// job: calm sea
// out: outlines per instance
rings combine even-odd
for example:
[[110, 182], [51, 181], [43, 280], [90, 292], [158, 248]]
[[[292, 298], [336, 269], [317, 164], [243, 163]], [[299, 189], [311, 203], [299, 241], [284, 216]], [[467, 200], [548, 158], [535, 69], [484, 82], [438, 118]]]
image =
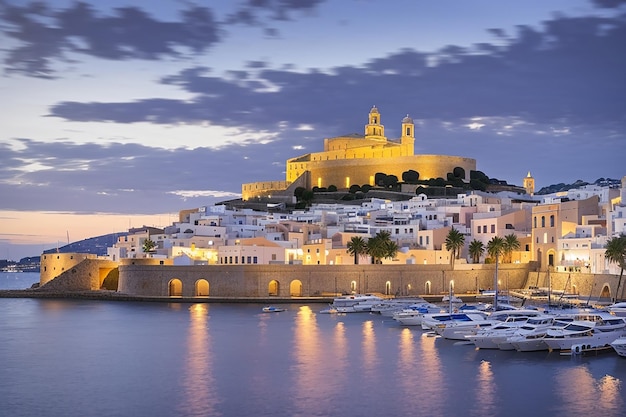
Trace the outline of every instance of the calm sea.
[[260, 304], [183, 304], [169, 303], [26, 299], [0, 299], [0, 414], [7, 416], [155, 416], [342, 416], [526, 416], [611, 417], [626, 416], [626, 360], [610, 352], [592, 357], [567, 357], [545, 352], [528, 353], [476, 350], [473, 346], [427, 336], [421, 330], [401, 327], [392, 320], [373, 314], [326, 315], [317, 313], [324, 305], [287, 305], [287, 312], [262, 314]]

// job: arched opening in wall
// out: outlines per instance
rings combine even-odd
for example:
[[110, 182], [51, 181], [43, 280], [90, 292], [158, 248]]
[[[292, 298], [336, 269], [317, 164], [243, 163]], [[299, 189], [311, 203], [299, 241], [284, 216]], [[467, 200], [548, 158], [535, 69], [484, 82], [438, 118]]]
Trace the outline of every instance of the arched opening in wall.
[[356, 293], [357, 291], [357, 282], [355, 281], [351, 281], [350, 288], [350, 289], [352, 293]]
[[385, 284], [385, 295], [391, 295], [391, 282], [389, 281], [388, 280]]
[[412, 288], [411, 284], [407, 284], [406, 287], [406, 295], [410, 295], [411, 294], [411, 290]]
[[555, 254], [553, 251], [549, 251], [548, 254], [548, 266], [550, 267], [554, 267], [554, 264]]
[[578, 294], [578, 289], [576, 285], [572, 285], [572, 293], [574, 294]]
[[302, 295], [302, 284], [300, 280], [292, 280], [290, 284], [290, 296], [293, 297], [301, 297]]
[[268, 289], [268, 295], [271, 296], [277, 296], [279, 295], [280, 285], [278, 281], [277, 280], [273, 280], [269, 282]]
[[209, 295], [209, 290], [210, 286], [208, 281], [204, 279], [200, 279], [195, 282], [195, 296], [198, 297], [208, 297]]
[[611, 298], [611, 294], [609, 286], [606, 284], [605, 284], [602, 289], [599, 298], [601, 299], [605, 299], [610, 300]]
[[431, 283], [430, 281], [426, 281], [425, 285], [425, 289], [424, 290], [425, 294], [431, 294]]
[[169, 281], [168, 286], [168, 295], [171, 297], [182, 297], [182, 283], [180, 279], [173, 279]]

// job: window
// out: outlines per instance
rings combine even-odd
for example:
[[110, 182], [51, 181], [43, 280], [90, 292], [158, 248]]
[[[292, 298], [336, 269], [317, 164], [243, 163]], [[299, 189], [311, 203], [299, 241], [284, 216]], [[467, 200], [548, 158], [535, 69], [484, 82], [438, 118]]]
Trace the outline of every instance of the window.
[[551, 215], [550, 218], [550, 227], [554, 227], [554, 215]]
[[253, 259], [253, 263], [255, 264], [259, 263], [258, 262], [257, 256], [254, 256]]
[[542, 216], [541, 219], [541, 227], [545, 227], [545, 216]]
[[481, 232], [481, 228], [479, 225], [477, 228], [477, 233], [480, 234]]
[[534, 226], [532, 227], [537, 228], [537, 218], [535, 215], [534, 220]]
[[495, 233], [495, 226], [493, 223], [491, 226], [491, 233]]
[[483, 233], [487, 233], [487, 225], [483, 225]]
[[247, 263], [250, 264], [251, 262], [251, 256], [248, 256], [247, 259]]

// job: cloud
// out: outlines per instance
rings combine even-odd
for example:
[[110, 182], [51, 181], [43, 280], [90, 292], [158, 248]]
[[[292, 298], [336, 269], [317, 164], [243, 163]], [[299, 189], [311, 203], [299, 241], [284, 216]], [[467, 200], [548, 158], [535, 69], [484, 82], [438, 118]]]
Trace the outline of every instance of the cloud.
[[78, 54], [113, 60], [139, 59], [154, 60], [169, 56], [177, 58], [184, 56], [184, 49], [193, 54], [204, 52], [221, 40], [220, 26], [210, 9], [202, 7], [190, 7], [180, 13], [180, 21], [168, 22], [156, 20], [138, 7], [126, 7], [115, 9], [112, 15], [103, 15], [85, 2], [76, 2], [69, 8], [56, 11], [42, 3], [34, 2], [23, 6], [14, 5], [6, 3], [0, 6], [0, 18], [8, 28], [4, 33], [17, 42], [17, 46], [9, 50], [5, 63], [7, 71], [36, 77], [49, 78], [56, 76], [54, 65], [57, 61], [68, 60], [68, 56]]
[[[7, 72], [42, 78], [54, 78], [60, 76], [57, 66], [59, 62], [68, 62], [81, 56], [87, 56], [111, 60], [124, 60], [137, 59], [154, 61], [165, 58], [188, 59], [206, 52], [226, 36], [230, 25], [239, 24], [263, 27], [266, 20], [289, 20], [292, 12], [311, 11], [320, 4], [323, 0], [275, 0], [250, 0], [221, 22], [212, 8], [190, 5], [180, 11], [178, 21], [163, 21], [155, 18], [141, 8], [133, 6], [115, 8], [110, 14], [97, 10], [90, 4], [79, 1], [64, 9], [56, 9], [41, 2], [31, 2], [22, 6], [0, 1], [0, 20], [6, 28], [4, 32], [16, 45], [9, 48], [5, 64]], [[275, 28], [265, 27], [262, 32], [271, 37], [279, 36]]]
[[164, 124], [208, 122], [223, 126], [274, 131], [285, 119], [294, 125], [336, 128], [339, 132], [355, 124], [348, 107], [360, 112], [352, 103], [375, 104], [390, 114], [411, 114], [415, 118], [434, 118], [457, 121], [478, 117], [522, 117], [530, 122], [545, 123], [567, 120], [581, 124], [610, 123], [622, 120], [626, 110], [626, 84], [622, 81], [626, 68], [626, 55], [617, 53], [626, 42], [626, 18], [571, 18], [561, 17], [545, 22], [542, 30], [521, 26], [505, 42], [466, 48], [450, 46], [429, 54], [407, 49], [355, 66], [338, 67], [326, 70], [312, 69], [302, 72], [271, 68], [268, 63], [250, 63], [247, 69], [219, 76], [205, 67], [194, 67], [160, 79], [163, 84], [177, 87], [194, 95], [193, 99], [147, 99], [124, 103], [62, 102], [51, 107], [49, 115], [77, 121], [111, 121], [122, 123], [145, 121]]

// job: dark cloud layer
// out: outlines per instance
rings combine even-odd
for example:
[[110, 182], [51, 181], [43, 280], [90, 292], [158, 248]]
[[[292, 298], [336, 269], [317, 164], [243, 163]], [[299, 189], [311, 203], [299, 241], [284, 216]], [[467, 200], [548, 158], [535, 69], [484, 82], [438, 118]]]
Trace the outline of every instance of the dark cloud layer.
[[[140, 8], [132, 6], [115, 9], [112, 15], [105, 15], [84, 2], [77, 2], [67, 9], [56, 10], [41, 2], [32, 2], [21, 6], [0, 0], [0, 19], [5, 34], [18, 42], [17, 46], [9, 50], [5, 65], [7, 71], [40, 78], [50, 78], [60, 75], [55, 72], [54, 62], [66, 60], [69, 53], [114, 60], [138, 59], [153, 60], [168, 57], [181, 58], [205, 52], [224, 38], [230, 24], [243, 24], [261, 26], [266, 19], [287, 20], [292, 12], [314, 9], [322, 0], [250, 0], [224, 21], [219, 21], [210, 7], [189, 6], [181, 12], [179, 21], [158, 21]], [[276, 33], [275, 29], [265, 27], [265, 33]], [[264, 18], [264, 12], [271, 14], [268, 18]]]
[[[354, 120], [344, 125], [346, 114], [350, 114], [350, 103], [374, 103], [387, 109], [389, 114], [409, 113], [419, 118], [453, 120], [479, 116], [486, 117], [521, 115], [528, 121], [542, 123], [557, 121], [581, 124], [623, 122], [626, 114], [626, 86], [626, 54], [618, 53], [626, 43], [626, 20], [622, 18], [561, 18], [546, 22], [543, 31], [520, 25], [517, 33], [510, 37], [505, 45], [483, 44], [470, 50], [458, 47], [449, 47], [430, 55], [413, 50], [405, 50], [369, 62], [362, 66], [340, 67], [327, 72], [313, 69], [305, 73], [270, 68], [269, 63], [252, 63], [247, 71], [238, 71], [227, 78], [209, 74], [206, 68], [193, 68], [163, 79], [162, 83], [175, 85], [196, 95], [193, 101], [150, 99], [126, 103], [94, 103], [64, 102], [51, 107], [51, 115], [77, 121], [112, 121], [125, 123], [143, 121], [155, 123], [195, 123], [206, 121], [209, 114], [211, 123], [226, 126], [241, 126], [253, 129], [270, 129], [285, 120], [295, 123], [335, 126], [339, 130], [348, 128]], [[437, 59], [438, 65], [427, 65]]]

